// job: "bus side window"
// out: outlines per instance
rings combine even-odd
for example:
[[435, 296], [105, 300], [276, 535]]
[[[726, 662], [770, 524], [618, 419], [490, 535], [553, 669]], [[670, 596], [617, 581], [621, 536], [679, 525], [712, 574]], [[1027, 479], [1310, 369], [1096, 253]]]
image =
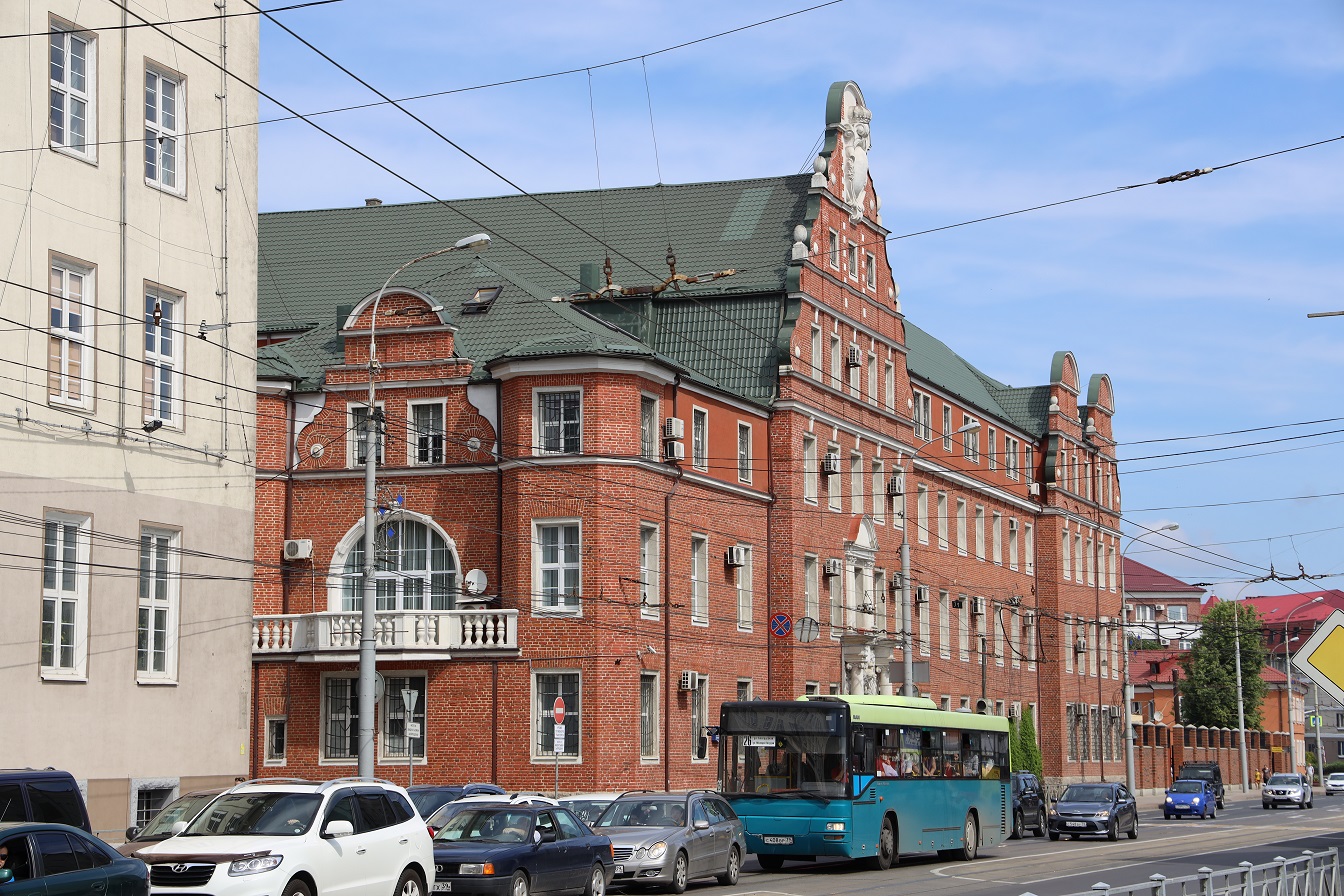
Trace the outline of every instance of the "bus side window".
[[925, 777], [941, 777], [943, 772], [941, 764], [941, 735], [935, 731], [925, 731], [922, 735], [920, 776]]
[[963, 776], [970, 778], [979, 778], [981, 765], [980, 744], [982, 735], [978, 732], [968, 732], [963, 735]]

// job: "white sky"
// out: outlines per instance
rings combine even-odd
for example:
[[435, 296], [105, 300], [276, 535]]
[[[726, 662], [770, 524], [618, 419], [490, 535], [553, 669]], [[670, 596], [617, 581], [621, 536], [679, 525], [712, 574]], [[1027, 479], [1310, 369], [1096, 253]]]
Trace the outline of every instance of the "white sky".
[[[530, 191], [595, 189], [594, 117], [603, 187], [657, 183], [690, 182], [782, 175], [807, 170], [823, 128], [826, 93], [833, 80], [857, 81], [874, 116], [870, 166], [888, 228], [898, 235], [1249, 158], [1344, 134], [1344, 4], [1321, 0], [1095, 4], [1012, 0], [931, 4], [890, 0], [845, 0], [781, 21], [617, 66], [412, 102], [408, 106], [456, 143]], [[1073, 350], [1084, 374], [1110, 373], [1117, 395], [1116, 430], [1123, 458], [1205, 449], [1192, 456], [1121, 464], [1128, 532], [1179, 522], [1175, 537], [1219, 556], [1153, 535], [1128, 554], [1190, 582], [1234, 582], [1212, 589], [1226, 599], [1266, 568], [1341, 576], [1312, 583], [1250, 586], [1247, 595], [1344, 586], [1344, 496], [1199, 509], [1148, 509], [1344, 492], [1343, 317], [1307, 320], [1308, 311], [1344, 310], [1344, 140], [1247, 164], [1182, 183], [1156, 186], [888, 244], [906, 315], [989, 374], [1014, 386], [1043, 383], [1054, 350]], [[592, 66], [654, 51], [805, 8], [806, 0], [449, 3], [442, 0], [346, 0], [279, 15], [289, 27], [391, 96], [398, 98]], [[399, 203], [427, 198], [298, 121], [261, 127], [261, 210], [359, 206], [367, 196]], [[511, 187], [395, 110], [381, 108], [319, 117], [322, 124], [439, 198], [509, 194]], [[262, 87], [297, 110], [311, 113], [377, 98], [273, 25], [262, 23]], [[1229, 437], [1138, 445], [1129, 443], [1335, 418], [1343, 419]], [[1208, 448], [1312, 433], [1316, 436], [1221, 453]], [[658, 142], [655, 162], [645, 70]], [[1180, 462], [1198, 466], [1138, 473]], [[263, 100], [263, 119], [279, 113]]]

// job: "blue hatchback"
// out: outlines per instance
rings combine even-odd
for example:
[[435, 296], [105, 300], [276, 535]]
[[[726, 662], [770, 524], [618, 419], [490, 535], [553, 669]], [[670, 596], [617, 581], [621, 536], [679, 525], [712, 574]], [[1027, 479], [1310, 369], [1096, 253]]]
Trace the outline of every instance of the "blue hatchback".
[[445, 820], [434, 837], [435, 873], [431, 893], [486, 894], [493, 896], [539, 896], [546, 894], [579, 894], [603, 896], [614, 872], [612, 844], [607, 836], [595, 834], [569, 810], [556, 806], [519, 804], [479, 804], [464, 806]]
[[0, 828], [0, 893], [6, 896], [39, 896], [56, 893], [102, 894], [106, 896], [148, 896], [150, 886], [147, 866], [140, 859], [124, 857], [102, 841], [78, 828], [56, 823], [1, 823]]
[[1174, 816], [1187, 816], [1213, 819], [1216, 815], [1216, 794], [1211, 783], [1207, 781], [1191, 779], [1176, 780], [1167, 791], [1163, 807], [1164, 817], [1169, 820]]

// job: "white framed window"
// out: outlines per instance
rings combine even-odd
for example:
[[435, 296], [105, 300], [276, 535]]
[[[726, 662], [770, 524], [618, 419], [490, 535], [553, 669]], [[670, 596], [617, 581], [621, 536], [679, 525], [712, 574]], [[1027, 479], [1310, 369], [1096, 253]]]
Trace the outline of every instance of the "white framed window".
[[874, 521], [880, 524], [885, 522], [886, 516], [886, 505], [888, 500], [886, 492], [886, 475], [883, 461], [875, 458], [871, 463], [871, 493], [872, 514]]
[[931, 396], [917, 391], [913, 394], [913, 419], [914, 437], [925, 442], [931, 441], [932, 435]]
[[657, 524], [641, 523], [639, 535], [640, 541], [640, 605], [641, 617], [654, 619], [658, 618], [660, 612], [659, 571], [659, 530]]
[[1183, 604], [1170, 604], [1167, 608], [1167, 615], [1168, 621], [1173, 622], [1183, 623], [1187, 621], [1187, 607]]
[[651, 461], [657, 461], [661, 459], [659, 450], [660, 442], [659, 412], [658, 414], [659, 403], [656, 397], [648, 395], [640, 395], [640, 454], [643, 459]]
[[875, 354], [869, 353], [867, 356], [867, 398], [870, 403], [877, 404], [878, 398], [878, 377], [877, 358]]
[[753, 680], [750, 678], [739, 678], [737, 681], [737, 693], [736, 700], [743, 702], [753, 700]]
[[847, 260], [846, 273], [849, 278], [857, 280], [859, 277], [859, 249], [856, 243], [850, 242], [847, 245]]
[[1116, 549], [1113, 543], [1107, 547], [1107, 564], [1108, 590], [1115, 593], [1117, 586], [1116, 561]]
[[96, 140], [89, 139], [95, 134], [96, 92], [96, 42], [89, 36], [61, 23], [52, 21], [49, 47], [49, 138], [51, 147], [93, 162], [96, 158]]
[[[964, 458], [974, 463], [978, 464], [980, 460], [979, 441], [979, 430], [969, 430], [962, 433], [963, 453]], [[973, 417], [963, 414], [963, 427], [975, 422]]]
[[895, 406], [895, 370], [893, 362], [889, 360], [884, 363], [883, 380], [884, 404], [888, 411], [894, 410]]
[[1019, 441], [1015, 438], [1005, 435], [1004, 442], [1004, 463], [1006, 478], [1016, 481], [1019, 477]]
[[[381, 761], [394, 761], [424, 763], [427, 733], [427, 711], [426, 674], [419, 673], [403, 675], [385, 675], [385, 691], [380, 706], [380, 736], [379, 753]], [[404, 691], [412, 691], [415, 696], [411, 698], [409, 713]], [[417, 729], [408, 728], [408, 723], [418, 726], [419, 736], [407, 737]]]
[[[402, 518], [394, 525], [380, 524], [377, 568], [375, 574], [375, 609], [379, 612], [397, 612], [417, 610], [446, 611], [456, 606], [458, 564], [454, 545], [435, 527], [416, 519]], [[363, 604], [364, 548], [362, 537], [352, 542], [343, 564], [340, 584], [339, 607], [342, 612], [359, 612]], [[362, 521], [358, 531], [362, 533]]]
[[445, 403], [441, 401], [409, 402], [409, 422], [408, 447], [410, 451], [409, 462], [414, 465], [438, 465], [444, 463], [445, 415]]
[[1009, 568], [1014, 570], [1018, 569], [1019, 545], [1019, 526], [1017, 518], [1009, 518], [1008, 523], [1008, 554]]
[[708, 435], [707, 410], [698, 407], [692, 409], [692, 464], [695, 469], [703, 471], [708, 470], [707, 443]]
[[952, 409], [950, 405], [944, 403], [942, 407], [942, 422], [943, 426], [942, 435], [942, 444], [944, 451], [949, 452], [953, 451], [953, 443], [952, 434], [953, 430], [952, 421]]
[[695, 678], [695, 686], [690, 694], [690, 741], [692, 748], [692, 762], [707, 762], [710, 756], [709, 743], [709, 702], [710, 680], [708, 676], [697, 674]]
[[804, 556], [804, 616], [819, 621], [819, 593], [820, 589], [819, 562], [817, 556], [808, 554]]
[[830, 385], [836, 389], [840, 389], [843, 383], [841, 370], [844, 360], [842, 356], [841, 341], [838, 335], [832, 334], [829, 341], [830, 347], [830, 361], [829, 365], [830, 379]]
[[1074, 660], [1076, 649], [1076, 640], [1074, 632], [1074, 625], [1072, 617], [1066, 615], [1064, 622], [1065, 643], [1064, 644], [1065, 664], [1065, 671], [1071, 673], [1074, 671]]
[[[583, 715], [581, 701], [581, 673], [576, 670], [535, 670], [532, 677], [533, 699], [533, 734], [531, 738], [533, 761], [555, 761], [558, 753], [559, 761], [581, 762], [581, 732]], [[563, 742], [558, 744], [555, 735], [554, 706], [558, 697], [564, 704]]]
[[183, 325], [182, 296], [158, 289], [146, 288], [145, 295], [143, 402], [144, 423], [156, 419], [173, 428], [182, 428], [182, 354], [181, 338]]
[[969, 598], [964, 593], [957, 596], [961, 606], [956, 612], [958, 628], [958, 654], [961, 662], [967, 662], [970, 657], [970, 615]]
[[132, 779], [132, 787], [135, 797], [135, 825], [141, 828], [145, 826], [166, 806], [173, 801], [176, 795], [178, 781], [171, 779]]
[[539, 388], [534, 390], [535, 450], [537, 454], [579, 454], [582, 449], [582, 390], [577, 388]]
[[579, 520], [533, 520], [534, 611], [566, 613], [579, 613], [581, 606], [581, 525]]
[[994, 639], [994, 652], [995, 664], [1000, 667], [1004, 666], [1005, 644], [1007, 638], [1004, 621], [1001, 610], [996, 608], [993, 617]]
[[146, 527], [140, 532], [136, 653], [137, 659], [137, 680], [151, 680], [170, 681], [176, 678], [179, 609], [180, 605], [179, 532]]
[[876, 290], [877, 284], [877, 261], [875, 256], [871, 253], [865, 253], [865, 285], [868, 290]]
[[811, 328], [810, 343], [810, 366], [809, 375], [816, 380], [821, 380], [824, 371], [822, 333], [821, 327], [814, 323]]
[[1002, 515], [999, 511], [993, 511], [991, 521], [991, 534], [992, 562], [999, 566], [1003, 565]]
[[693, 625], [709, 626], [709, 605], [708, 592], [709, 584], [708, 539], [702, 535], [691, 535], [691, 621]]
[[[848, 356], [846, 362], [848, 374], [848, 386], [850, 395], [856, 399], [862, 396], [862, 376], [863, 370], [860, 363], [851, 363]], [[861, 351], [856, 343], [850, 342], [849, 347], [849, 357], [855, 356]]]
[[862, 514], [864, 510], [865, 500], [864, 468], [862, 455], [858, 453], [850, 453], [850, 489], [851, 493], [850, 512], [857, 515]]
[[1036, 667], [1037, 631], [1035, 614], [1027, 611], [1024, 615], [1023, 623], [1026, 630], [1026, 646], [1027, 668], [1034, 671]]
[[923, 656], [931, 656], [930, 634], [932, 609], [929, 604], [929, 590], [927, 586], [919, 586], [916, 590], [914, 611], [918, 614], [919, 640], [919, 653]]
[[939, 651], [940, 657], [945, 659], [950, 658], [950, 613], [951, 613], [949, 592], [945, 590], [939, 590]]
[[48, 396], [51, 403], [88, 409], [92, 406], [93, 352], [92, 316], [95, 308], [92, 269], [69, 261], [53, 259], [50, 267], [48, 373]]
[[842, 246], [839, 233], [831, 228], [828, 232], [829, 264], [832, 269], [840, 271], [841, 265]]
[[1024, 571], [1028, 574], [1034, 574], [1034, 538], [1033, 527], [1031, 523], [1026, 523], [1024, 526], [1024, 546], [1023, 563]]
[[185, 131], [183, 117], [186, 108], [184, 79], [153, 68], [147, 68], [145, 72], [144, 99], [145, 116], [144, 145], [145, 180], [148, 185], [178, 194], [184, 193], [182, 154], [183, 142], [180, 135]]
[[985, 512], [984, 507], [980, 505], [976, 505], [974, 513], [975, 539], [975, 558], [980, 561], [985, 561]]
[[1085, 539], [1083, 558], [1083, 563], [1085, 572], [1086, 582], [1090, 586], [1096, 584], [1095, 570], [1093, 559], [1093, 540], [1090, 536]]
[[1062, 578], [1066, 581], [1072, 580], [1072, 542], [1068, 528], [1065, 526], [1062, 530], [1061, 546], [1062, 550]]
[[1135, 621], [1139, 623], [1151, 623], [1155, 621], [1156, 616], [1155, 607], [1149, 604], [1138, 604], [1134, 606], [1135, 616]]
[[[842, 478], [838, 472], [825, 477], [828, 491], [828, 506], [831, 511], [841, 511], [843, 498], [842, 491]], [[827, 453], [838, 455], [839, 449], [838, 444], [830, 443], [827, 447]]]
[[264, 764], [268, 766], [284, 766], [286, 762], [287, 718], [283, 716], [268, 716], [265, 720]]
[[87, 664], [90, 517], [58, 512], [47, 512], [44, 522], [42, 613], [40, 639], [40, 664], [43, 678], [85, 678]]
[[748, 423], [739, 422], [737, 429], [737, 470], [739, 481], [743, 483], [752, 483], [752, 426]]
[[1021, 663], [1022, 631], [1022, 617], [1017, 609], [1011, 609], [1011, 639], [1010, 643], [1011, 653], [1011, 668], [1020, 668]]
[[737, 545], [742, 553], [743, 565], [736, 569], [737, 591], [737, 627], [739, 631], [751, 631], [753, 627], [754, 603], [753, 578], [753, 553], [750, 545]]
[[830, 631], [832, 639], [837, 640], [841, 637], [844, 620], [843, 585], [843, 577], [838, 575], [829, 575], [826, 582], [828, 594]]
[[322, 733], [320, 762], [333, 764], [354, 764], [358, 758], [359, 714], [357, 679], [352, 673], [324, 673], [322, 679], [322, 700], [321, 715]]
[[959, 497], [956, 501], [956, 546], [958, 554], [964, 556], [968, 554], [967, 505], [966, 500]]
[[1085, 558], [1081, 533], [1075, 531], [1073, 540], [1075, 564], [1074, 569], [1074, 580], [1080, 583], [1084, 581], [1084, 566]]
[[940, 490], [937, 494], [936, 508], [937, 522], [937, 532], [938, 548], [945, 551], [949, 549], [948, 531], [949, 527], [949, 513], [947, 492]]
[[660, 754], [659, 745], [659, 674], [653, 671], [644, 671], [640, 676], [640, 760], [657, 760]]
[[1030, 445], [1023, 445], [1023, 468], [1025, 475], [1025, 479], [1029, 484], [1034, 476], [1034, 448]]
[[997, 470], [998, 466], [997, 439], [997, 432], [993, 427], [989, 427], [987, 435], [987, 465], [989, 470]]
[[[347, 405], [349, 446], [347, 454], [349, 467], [363, 467], [367, 459], [368, 431], [368, 409], [366, 405]], [[376, 463], [381, 466], [384, 462], [385, 423], [382, 402], [376, 402], [375, 422], [377, 434], [376, 443]]]
[[928, 544], [929, 540], [928, 495], [928, 486], [920, 482], [917, 486], [916, 510], [917, 518], [917, 541], [921, 544]]
[[817, 505], [818, 499], [818, 481], [819, 475], [816, 437], [810, 434], [804, 434], [802, 438], [803, 480], [803, 499], [805, 503]]

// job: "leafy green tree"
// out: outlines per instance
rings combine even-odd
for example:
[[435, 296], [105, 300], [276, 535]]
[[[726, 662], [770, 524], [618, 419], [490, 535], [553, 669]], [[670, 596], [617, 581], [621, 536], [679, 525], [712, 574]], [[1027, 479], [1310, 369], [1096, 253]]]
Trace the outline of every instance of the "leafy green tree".
[[1235, 602], [1225, 602], [1215, 605], [1201, 620], [1201, 634], [1181, 663], [1185, 678], [1177, 683], [1181, 699], [1181, 721], [1185, 724], [1237, 728], [1236, 643], [1239, 635], [1245, 722], [1249, 729], [1259, 729], [1262, 724], [1262, 704], [1267, 689], [1261, 673], [1267, 659], [1260, 618], [1254, 607]]
[[1043, 780], [1043, 759], [1036, 740], [1036, 730], [1031, 706], [1026, 706], [1022, 718], [1018, 724], [1018, 758], [1014, 762], [1014, 771], [1019, 769], [1033, 772], [1038, 778]]
[[1022, 771], [1022, 752], [1020, 726], [1018, 719], [1010, 719], [1009, 728], [1009, 758], [1010, 772]]

